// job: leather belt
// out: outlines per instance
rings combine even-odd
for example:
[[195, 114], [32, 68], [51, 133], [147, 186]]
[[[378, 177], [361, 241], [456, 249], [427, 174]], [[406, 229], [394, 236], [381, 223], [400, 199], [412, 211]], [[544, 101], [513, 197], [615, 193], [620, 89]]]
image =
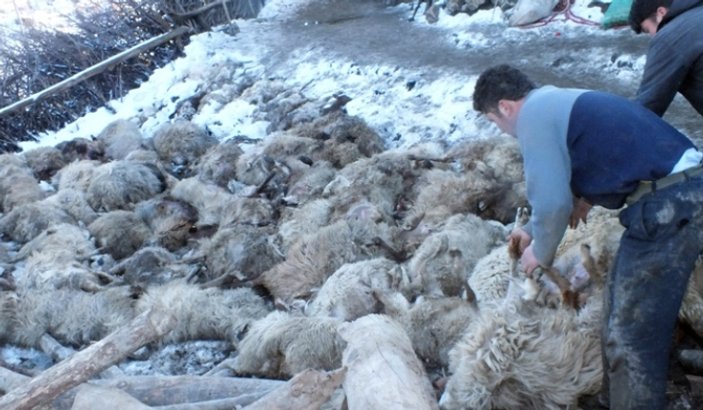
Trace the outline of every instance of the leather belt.
[[637, 187], [626, 199], [626, 204], [631, 205], [637, 201], [643, 196], [647, 194], [687, 180], [695, 176], [703, 174], [703, 165], [698, 165], [688, 169], [669, 175], [655, 181], [641, 181]]

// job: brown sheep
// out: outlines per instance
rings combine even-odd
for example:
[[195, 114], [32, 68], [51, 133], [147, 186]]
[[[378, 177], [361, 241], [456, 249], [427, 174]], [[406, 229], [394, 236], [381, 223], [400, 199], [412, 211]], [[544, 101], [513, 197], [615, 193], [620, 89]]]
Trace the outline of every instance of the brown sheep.
[[239, 157], [243, 154], [242, 150], [234, 140], [228, 140], [211, 147], [199, 158], [197, 163], [194, 168], [194, 172], [200, 180], [217, 185], [223, 188], [227, 187], [230, 181], [236, 179], [236, 164]]
[[138, 203], [135, 207], [134, 212], [148, 225], [152, 232], [151, 242], [164, 247], [171, 251], [175, 251], [187, 244], [188, 240], [192, 235], [192, 231], [197, 220], [197, 211], [190, 205], [181, 201], [173, 200], [166, 198], [155, 198]]
[[89, 204], [97, 211], [111, 211], [119, 209], [130, 209], [138, 202], [151, 198], [164, 191], [166, 187], [164, 178], [156, 167], [141, 163], [129, 161], [114, 161], [97, 167], [87, 190], [86, 195]]
[[66, 165], [66, 161], [60, 150], [54, 147], [40, 147], [24, 152], [21, 155], [32, 170], [35, 177], [41, 181], [49, 181], [57, 171]]
[[341, 110], [335, 110], [317, 119], [311, 123], [302, 123], [289, 131], [303, 137], [319, 139], [323, 141], [323, 149], [320, 158], [326, 160], [337, 168], [341, 168], [363, 157], [370, 157], [384, 150], [384, 143], [381, 137], [360, 118], [352, 116]]
[[102, 142], [79, 137], [72, 140], [62, 142], [56, 145], [56, 148], [61, 151], [67, 164], [78, 160], [103, 160], [105, 155], [104, 148]]
[[162, 247], [156, 246], [145, 246], [121, 261], [110, 268], [108, 273], [114, 276], [119, 276], [128, 284], [134, 286], [139, 286], [145, 288], [153, 284], [163, 284], [180, 277], [186, 277], [190, 272], [191, 266], [179, 264], [177, 256]]
[[340, 321], [332, 318], [296, 316], [280, 311], [273, 311], [262, 319], [254, 321], [239, 345], [239, 351], [234, 368], [238, 374], [285, 379], [308, 368], [323, 370], [332, 370], [340, 367], [342, 354], [346, 344], [336, 331]]
[[39, 181], [34, 177], [32, 169], [18, 156], [14, 154], [1, 154], [0, 159], [0, 210], [6, 213], [11, 211], [18, 206], [25, 205], [43, 198], [46, 196], [39, 185]]
[[117, 260], [127, 257], [143, 246], [153, 234], [148, 226], [138, 215], [131, 211], [121, 210], [104, 213], [88, 226], [91, 235], [95, 237], [96, 244], [104, 251]]
[[218, 282], [247, 282], [256, 278], [282, 260], [281, 256], [271, 242], [271, 232], [265, 229], [247, 225], [220, 228], [213, 237], [203, 243], [201, 251], [204, 255], [208, 270], [207, 277], [211, 280], [218, 279]]
[[194, 167], [200, 157], [211, 147], [216, 145], [220, 142], [208, 133], [205, 129], [191, 122], [180, 120], [172, 123], [166, 123], [157, 129], [153, 137], [153, 144], [156, 151], [159, 155], [160, 160], [165, 164], [170, 173], [179, 177], [186, 177], [191, 176], [192, 172], [191, 167]]

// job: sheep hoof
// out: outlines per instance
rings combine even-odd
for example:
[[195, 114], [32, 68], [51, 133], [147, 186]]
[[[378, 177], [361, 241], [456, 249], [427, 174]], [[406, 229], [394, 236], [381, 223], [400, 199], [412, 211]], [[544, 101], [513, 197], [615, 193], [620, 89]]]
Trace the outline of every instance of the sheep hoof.
[[579, 300], [579, 296], [577, 292], [570, 290], [566, 290], [562, 292], [562, 301], [564, 305], [572, 308], [578, 310], [580, 309]]

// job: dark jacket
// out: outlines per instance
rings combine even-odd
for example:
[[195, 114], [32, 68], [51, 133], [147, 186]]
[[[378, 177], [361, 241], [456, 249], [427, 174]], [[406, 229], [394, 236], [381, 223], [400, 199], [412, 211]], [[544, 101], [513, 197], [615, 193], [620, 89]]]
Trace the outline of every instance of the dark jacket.
[[702, 116], [703, 114], [703, 0], [674, 0], [667, 13], [650, 43], [642, 81], [637, 96], [637, 100], [661, 117], [669, 106], [677, 92], [681, 93]]

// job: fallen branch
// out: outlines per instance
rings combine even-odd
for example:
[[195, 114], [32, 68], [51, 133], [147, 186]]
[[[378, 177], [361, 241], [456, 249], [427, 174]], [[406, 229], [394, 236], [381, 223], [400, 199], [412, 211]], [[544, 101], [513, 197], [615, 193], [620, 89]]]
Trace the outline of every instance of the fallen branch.
[[299, 373], [283, 385], [245, 408], [242, 410], [305, 410], [315, 408], [319, 408], [326, 402], [327, 402], [333, 393], [342, 383], [346, 374], [346, 367], [329, 372], [310, 369], [305, 370]]
[[[49, 356], [56, 362], [60, 362], [69, 358], [75, 354], [75, 350], [62, 345], [54, 338], [48, 334], [44, 334], [40, 339], [39, 343], [43, 352]], [[110, 366], [101, 373], [101, 377], [105, 378], [122, 377], [126, 375], [116, 366]]]
[[53, 366], [34, 378], [28, 383], [10, 391], [4, 396], [0, 398], [0, 408], [8, 410], [13, 409], [33, 409], [40, 405], [47, 404], [62, 393], [80, 384], [115, 363], [121, 360], [140, 347], [160, 338], [171, 330], [176, 322], [175, 316], [165, 309], [152, 309], [140, 315], [129, 324], [117, 330], [98, 342], [76, 353], [71, 357]]
[[64, 80], [26, 98], [0, 109], [0, 118], [41, 101], [53, 95], [66, 90], [96, 75], [101, 73], [115, 65], [138, 55], [144, 51], [148, 50], [173, 39], [190, 31], [189, 27], [179, 27], [172, 31], [150, 39], [120, 53], [86, 69]]
[[418, 410], [438, 410], [438, 405], [432, 387], [423, 365], [413, 349], [412, 344], [406, 332], [401, 325], [386, 315], [371, 314], [340, 325], [339, 332], [347, 344], [343, 354], [342, 363], [348, 370], [343, 386], [349, 410], [386, 408], [392, 402], [394, 408], [410, 408]]
[[[240, 405], [246, 405], [255, 401], [286, 383], [280, 380], [228, 377], [188, 376], [129, 376], [121, 378], [93, 380], [89, 384], [103, 387], [118, 388], [144, 404], [163, 410], [186, 409], [185, 405], [189, 403], [203, 405], [231, 400], [235, 403], [241, 401]], [[70, 409], [78, 389], [72, 389], [62, 395], [51, 404], [54, 409]]]
[[28, 382], [32, 378], [13, 371], [4, 367], [0, 366], [0, 391], [5, 392], [9, 391]]

